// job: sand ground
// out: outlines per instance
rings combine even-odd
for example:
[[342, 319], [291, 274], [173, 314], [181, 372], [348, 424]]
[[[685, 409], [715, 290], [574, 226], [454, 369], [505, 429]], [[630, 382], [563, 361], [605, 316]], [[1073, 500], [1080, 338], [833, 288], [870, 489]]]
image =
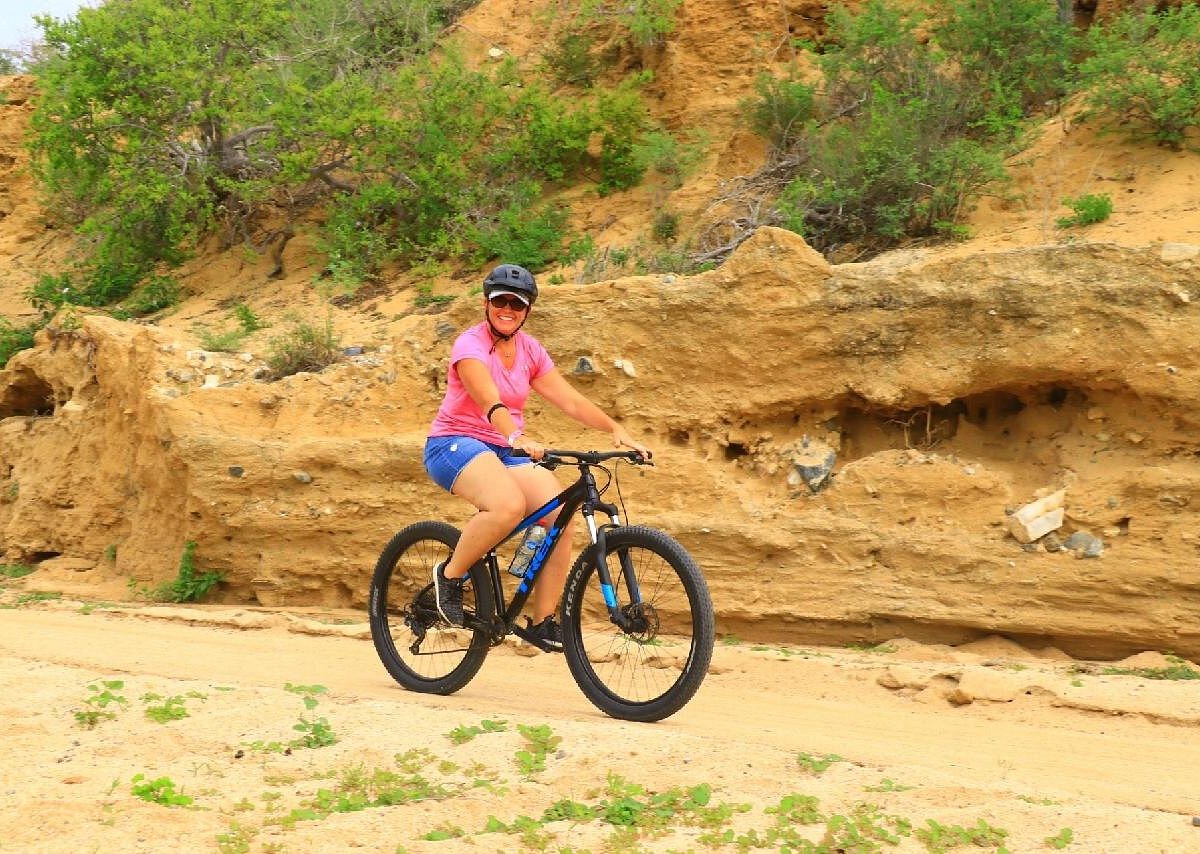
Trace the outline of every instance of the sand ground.
[[[1043, 851], [1069, 839], [1068, 850], [1094, 852], [1200, 852], [1199, 700], [1194, 682], [1143, 679], [994, 638], [955, 649], [896, 641], [878, 650], [760, 645], [749, 639], [723, 638], [704, 686], [684, 710], [658, 725], [633, 724], [606, 718], [579, 693], [561, 657], [502, 646], [465, 690], [447, 698], [409, 693], [392, 683], [377, 659], [361, 614], [43, 601], [16, 582], [3, 593], [10, 607], [0, 612], [0, 716], [5, 720], [4, 761], [0, 765], [0, 851], [169, 851], [732, 850], [769, 836], [783, 798], [798, 795], [817, 799], [810, 823], [792, 825], [802, 837], [819, 843], [841, 817], [874, 804], [877, 818], [864, 824], [900, 832], [883, 850], [922, 851], [956, 842], [955, 827], [983, 842], [983, 850]], [[727, 804], [727, 819], [690, 824], [677, 812], [658, 833], [644, 826], [637, 835], [601, 819], [552, 821], [530, 829], [485, 833], [491, 816], [510, 828], [565, 799], [590, 806], [691, 790], [711, 786], [710, 808]], [[352, 811], [330, 811], [320, 792], [360, 792], [370, 779], [400, 781], [415, 801]], [[545, 758], [545, 770], [525, 773], [518, 753], [530, 746], [519, 727], [544, 727], [560, 740]], [[135, 795], [134, 785], [165, 778], [194, 803], [171, 807]], [[337, 743], [317, 748], [273, 749], [312, 731], [293, 727], [323, 720]], [[187, 716], [159, 723], [147, 714], [171, 704]], [[296, 688], [324, 687], [308, 710]], [[77, 712], [113, 712], [87, 729]], [[443, 842], [425, 838], [438, 830], [457, 835]], [[105, 690], [126, 702], [94, 702]], [[485, 729], [460, 744], [451, 735]], [[1160, 665], [1143, 656], [1127, 667]]]

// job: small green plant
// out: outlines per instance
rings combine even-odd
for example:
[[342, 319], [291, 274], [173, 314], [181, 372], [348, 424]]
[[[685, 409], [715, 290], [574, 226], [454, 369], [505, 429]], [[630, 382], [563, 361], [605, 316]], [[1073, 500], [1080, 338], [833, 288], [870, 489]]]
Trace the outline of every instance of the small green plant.
[[1160, 668], [1136, 667], [1106, 667], [1101, 670], [1102, 675], [1129, 675], [1148, 679], [1173, 681], [1184, 680], [1200, 680], [1200, 670], [1181, 657], [1169, 653], [1164, 656], [1168, 660], [1168, 665]]
[[55, 591], [29, 591], [18, 596], [15, 603], [18, 606], [33, 604], [40, 602], [58, 600], [62, 598], [62, 593]]
[[460, 838], [465, 835], [465, 831], [461, 827], [444, 822], [421, 837], [428, 841], [443, 841], [451, 839]]
[[792, 793], [781, 798], [776, 806], [766, 808], [764, 812], [769, 815], [775, 815], [777, 824], [781, 825], [794, 824], [813, 824], [822, 820], [822, 816], [818, 808], [819, 802], [816, 797]]
[[197, 545], [194, 541], [186, 541], [180, 559], [177, 577], [157, 588], [150, 596], [156, 601], [178, 603], [196, 602], [202, 599], [223, 580], [223, 575], [217, 571], [198, 572], [195, 566], [194, 556]]
[[220, 854], [248, 854], [251, 849], [251, 843], [257, 834], [256, 830], [234, 821], [226, 832], [216, 835], [217, 848]]
[[21, 564], [0, 564], [0, 577], [12, 579], [21, 578], [34, 572], [34, 568], [30, 566]]
[[170, 807], [183, 806], [189, 806], [193, 804], [193, 798], [176, 789], [176, 784], [170, 778], [165, 776], [151, 780], [139, 772], [131, 780], [131, 793], [145, 801]]
[[797, 755], [797, 761], [801, 768], [813, 775], [818, 775], [822, 774], [833, 764], [844, 760], [841, 756], [834, 754], [828, 754], [821, 757], [817, 757], [805, 752], [802, 752]]
[[518, 767], [526, 777], [545, 770], [545, 761], [547, 754], [554, 750], [561, 741], [561, 737], [553, 734], [549, 725], [544, 724], [535, 726], [519, 724], [517, 728], [527, 743], [525, 748], [517, 751], [515, 756]]
[[261, 329], [265, 328], [266, 324], [258, 318], [251, 308], [244, 303], [238, 302], [231, 308], [231, 315], [237, 326], [232, 328], [216, 329], [200, 326], [195, 329], [196, 336], [205, 350], [216, 352], [232, 352], [238, 349], [247, 336]]
[[214, 330], [199, 325], [195, 330], [196, 337], [204, 350], [212, 352], [232, 352], [238, 349], [245, 336], [241, 329], [232, 329]]
[[881, 642], [877, 643], [852, 643], [847, 645], [847, 648], [853, 650], [863, 653], [874, 654], [891, 654], [897, 652], [897, 647], [893, 644], [886, 642]]
[[1041, 798], [1025, 795], [1019, 795], [1018, 799], [1034, 805], [1049, 806], [1057, 805], [1061, 802], [1048, 798]]
[[1008, 830], [993, 827], [981, 818], [974, 826], [967, 828], [957, 825], [946, 826], [932, 819], [928, 819], [925, 827], [916, 830], [913, 835], [926, 846], [929, 851], [938, 854], [962, 845], [972, 845], [980, 847], [1002, 847], [1008, 835]]
[[479, 726], [459, 726], [447, 733], [446, 737], [455, 744], [461, 744], [471, 741], [478, 735], [486, 733], [502, 732], [507, 730], [507, 721], [483, 719]]
[[1057, 220], [1057, 226], [1064, 229], [1076, 226], [1084, 226], [1099, 223], [1108, 219], [1113, 209], [1112, 198], [1106, 193], [1100, 194], [1087, 194], [1074, 198], [1065, 198], [1062, 203], [1074, 211], [1073, 215], [1069, 217], [1062, 217]]
[[1044, 841], [1049, 847], [1060, 850], [1065, 848], [1073, 842], [1073, 833], [1072, 829], [1063, 827], [1057, 835], [1047, 837]]
[[911, 790], [912, 786], [900, 784], [889, 778], [883, 778], [878, 785], [864, 787], [864, 791], [873, 792], [901, 792]]
[[[290, 743], [292, 747], [317, 748], [333, 745], [338, 740], [331, 728], [327, 719], [323, 717], [311, 718], [302, 714], [293, 729], [304, 734]], [[294, 685], [288, 682], [284, 689], [300, 696], [307, 712], [311, 712], [318, 704], [317, 696], [325, 693], [327, 689], [322, 685]]]
[[592, 86], [600, 70], [600, 63], [592, 54], [593, 40], [585, 33], [567, 32], [547, 51], [543, 59], [547, 70], [553, 79], [560, 84], [577, 86], [587, 88]]
[[103, 555], [103, 559], [107, 562], [111, 564], [116, 562], [118, 548], [116, 544], [109, 544], [105, 549]]
[[7, 318], [0, 316], [0, 369], [4, 368], [13, 355], [22, 350], [28, 349], [34, 346], [36, 332], [41, 327], [42, 323], [33, 323], [25, 325], [14, 325]]
[[240, 329], [248, 335], [266, 327], [266, 323], [262, 321], [250, 307], [244, 303], [240, 302], [233, 305], [231, 311]]
[[320, 328], [302, 320], [295, 321], [290, 331], [272, 339], [266, 360], [274, 378], [278, 379], [302, 372], [317, 372], [337, 362], [341, 357], [339, 336], [334, 332], [332, 315], [328, 315]]
[[83, 728], [94, 729], [101, 720], [115, 720], [116, 714], [108, 707], [113, 706], [125, 707], [129, 704], [125, 697], [115, 693], [124, 687], [123, 680], [104, 680], [99, 683], [92, 683], [87, 686], [90, 694], [84, 701], [86, 708], [74, 712], [75, 721]]
[[659, 211], [655, 216], [652, 225], [652, 233], [655, 240], [665, 243], [671, 241], [678, 235], [679, 223], [679, 214], [664, 209]]
[[[156, 722], [164, 724], [170, 721], [182, 719], [189, 716], [183, 694], [165, 698], [156, 693], [148, 692], [142, 695], [141, 699], [145, 706], [144, 712], [146, 717]], [[189, 693], [187, 697], [204, 699], [205, 695], [194, 691]]]
[[175, 305], [179, 302], [181, 290], [177, 281], [170, 276], [151, 276], [133, 292], [129, 297], [113, 310], [113, 315], [119, 319], [126, 319], [152, 314]]

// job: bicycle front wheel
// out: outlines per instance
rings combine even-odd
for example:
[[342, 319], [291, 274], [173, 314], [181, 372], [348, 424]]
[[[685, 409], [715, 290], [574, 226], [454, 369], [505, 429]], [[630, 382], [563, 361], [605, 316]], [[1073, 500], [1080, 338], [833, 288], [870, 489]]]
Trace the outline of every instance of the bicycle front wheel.
[[707, 672], [714, 644], [714, 613], [707, 586], [698, 565], [679, 543], [661, 530], [638, 526], [608, 529], [605, 539], [607, 564], [615, 582], [610, 594], [629, 625], [624, 631], [612, 622], [590, 549], [578, 557], [568, 578], [563, 601], [564, 652], [572, 674], [582, 691], [602, 711], [615, 718], [644, 722], [657, 721], [677, 712], [694, 696]]
[[[461, 532], [444, 522], [425, 521], [408, 526], [395, 535], [383, 550], [373, 573], [368, 604], [371, 633], [376, 651], [389, 674], [406, 689], [423, 693], [450, 694], [464, 687], [481, 668], [489, 649], [489, 639], [485, 631], [447, 625], [438, 612], [432, 586], [433, 567], [450, 556]], [[493, 609], [489, 583], [481, 566], [475, 566], [470, 573], [470, 579], [464, 589], [465, 625], [478, 626], [475, 614], [489, 614]]]

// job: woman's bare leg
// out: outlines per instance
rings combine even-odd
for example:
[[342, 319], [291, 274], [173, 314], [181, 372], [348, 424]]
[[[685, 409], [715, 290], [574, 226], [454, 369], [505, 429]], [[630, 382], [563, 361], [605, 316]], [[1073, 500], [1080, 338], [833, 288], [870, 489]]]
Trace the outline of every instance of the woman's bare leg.
[[[567, 520], [563, 535], [545, 562], [533, 591], [533, 620], [535, 624], [556, 613], [562, 594], [571, 558], [571, 545], [573, 538], [574, 518]], [[562, 486], [554, 475], [547, 469], [533, 466], [519, 466], [508, 470], [512, 478], [519, 486], [526, 499], [525, 513], [533, 512], [562, 491]], [[557, 518], [557, 510], [546, 518], [550, 522]]]
[[493, 453], [482, 453], [471, 460], [459, 475], [454, 485], [453, 494], [462, 497], [478, 508], [479, 512], [464, 524], [458, 544], [443, 572], [448, 579], [465, 576], [470, 567], [500, 541], [525, 515], [527, 502], [519, 481], [511, 476], [510, 471]]

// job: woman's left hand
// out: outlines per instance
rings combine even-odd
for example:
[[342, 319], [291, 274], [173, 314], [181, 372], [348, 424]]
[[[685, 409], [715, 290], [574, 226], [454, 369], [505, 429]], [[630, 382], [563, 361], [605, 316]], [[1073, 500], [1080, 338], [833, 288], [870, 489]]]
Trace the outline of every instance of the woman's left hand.
[[652, 457], [652, 453], [649, 448], [636, 441], [624, 428], [618, 425], [613, 429], [612, 434], [615, 448], [627, 447], [633, 449], [644, 459], [648, 460]]

